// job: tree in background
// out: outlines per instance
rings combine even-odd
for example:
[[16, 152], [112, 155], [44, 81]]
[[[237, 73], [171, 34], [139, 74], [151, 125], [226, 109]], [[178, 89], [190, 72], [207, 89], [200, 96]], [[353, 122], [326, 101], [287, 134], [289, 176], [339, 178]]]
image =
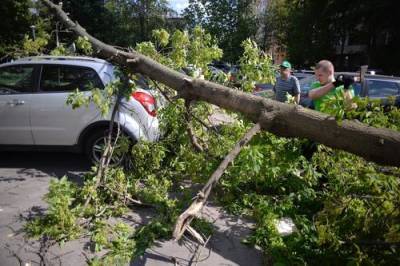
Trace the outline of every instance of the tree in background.
[[[362, 64], [367, 64], [375, 68], [382, 68], [387, 74], [400, 73], [400, 53], [397, 48], [400, 43], [400, 34], [398, 30], [400, 22], [397, 17], [397, 11], [400, 6], [400, 2], [393, 0], [382, 1], [376, 0], [369, 0], [365, 1], [357, 0], [353, 1], [337, 0], [333, 1], [325, 0], [278, 0], [271, 1], [265, 15], [264, 24], [266, 40], [272, 39], [286, 47], [291, 61], [300, 66], [312, 65], [322, 58], [327, 58], [335, 62], [338, 69], [352, 70]], [[349, 53], [345, 48], [349, 46], [365, 48], [357, 53]]]
[[252, 0], [243, 0], [235, 1], [223, 0], [219, 1], [203, 0], [189, 0], [189, 5], [184, 11], [184, 17], [190, 27], [194, 27], [196, 25], [200, 25], [218, 39], [219, 45], [224, 51], [224, 60], [232, 62], [236, 61], [242, 53], [241, 44], [244, 40], [250, 37], [255, 37], [257, 29], [256, 25], [255, 8], [256, 1]]
[[11, 48], [19, 44], [24, 38], [24, 34], [29, 34], [31, 30], [30, 26], [32, 22], [32, 15], [29, 10], [31, 6], [30, 0], [20, 0], [16, 1], [12, 0], [2, 0], [0, 7], [0, 15], [1, 19], [0, 28], [0, 58], [4, 57], [9, 52]]
[[[107, 38], [109, 41], [109, 37], [112, 36], [114, 31], [110, 30], [111, 25], [112, 26], [118, 29], [120, 27], [114, 17], [111, 16], [106, 8], [105, 3], [109, 1], [97, 0], [88, 0], [84, 1], [74, 0], [63, 0], [63, 8], [68, 11], [71, 17], [75, 21], [79, 21], [80, 24], [87, 29], [88, 32], [92, 32], [94, 36], [98, 36], [100, 38]], [[72, 38], [68, 34], [64, 34], [63, 38]]]
[[398, 10], [400, 9], [400, 2], [395, 0], [387, 0], [383, 1], [375, 0], [369, 0], [367, 1], [361, 1], [362, 3], [359, 10], [363, 25], [365, 25], [364, 30], [367, 36], [368, 54], [368, 59], [367, 63], [371, 65], [375, 65], [384, 69], [387, 73], [400, 75], [400, 52], [398, 48], [400, 45], [400, 23]]
[[90, 32], [96, 37], [118, 46], [134, 46], [136, 43], [150, 40], [152, 30], [160, 28], [174, 29], [183, 27], [177, 22], [168, 18], [175, 16], [173, 11], [168, 5], [168, 1], [164, 0], [108, 0], [104, 1], [100, 0], [91, 0], [83, 2], [78, 0], [67, 0], [64, 4], [64, 9], [70, 12], [72, 18], [78, 21]]
[[[150, 40], [152, 30], [160, 28], [165, 28], [169, 30], [181, 29], [184, 27], [182, 20], [176, 19], [177, 15], [168, 5], [168, 1], [164, 0], [88, 0], [84, 1], [76, 0], [64, 0], [63, 7], [74, 21], [78, 21], [85, 29], [96, 37], [117, 46], [134, 47], [137, 43]], [[0, 59], [8, 60], [16, 57], [48, 53], [56, 46], [56, 36], [59, 37], [61, 54], [65, 53], [65, 49], [75, 40], [74, 36], [64, 29], [61, 25], [51, 21], [42, 21], [35, 13], [39, 15], [45, 11], [38, 1], [22, 0], [15, 1], [5, 0], [0, 6], [0, 16], [2, 20], [0, 28]], [[35, 25], [36, 40], [33, 39], [31, 25]]]

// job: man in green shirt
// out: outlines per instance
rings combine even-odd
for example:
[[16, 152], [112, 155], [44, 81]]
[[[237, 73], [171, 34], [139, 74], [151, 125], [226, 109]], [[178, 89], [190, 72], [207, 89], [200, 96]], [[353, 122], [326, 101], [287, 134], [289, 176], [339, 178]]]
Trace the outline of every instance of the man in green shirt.
[[[336, 95], [342, 95], [343, 93], [345, 99], [351, 107], [351, 100], [354, 96], [354, 92], [351, 86], [352, 83], [354, 83], [354, 77], [345, 75], [339, 75], [335, 81], [334, 74], [334, 66], [330, 61], [326, 60], [322, 60], [316, 64], [315, 70], [315, 74], [317, 81], [311, 85], [311, 89], [308, 93], [308, 98], [312, 99], [314, 104], [315, 110], [320, 111], [322, 104], [330, 98]], [[302, 144], [303, 155], [309, 160], [311, 159], [313, 154], [317, 149], [317, 143], [312, 141], [307, 141]]]
[[314, 104], [315, 110], [321, 111], [321, 107], [322, 103], [333, 97], [337, 95], [343, 94], [346, 100], [350, 102], [354, 95], [354, 91], [350, 85], [354, 82], [354, 77], [345, 76], [341, 75], [339, 79], [335, 81], [334, 74], [334, 69], [333, 65], [330, 61], [326, 60], [322, 60], [316, 64], [315, 71], [315, 75], [318, 81], [312, 84], [311, 89], [308, 93], [308, 97], [313, 100]]

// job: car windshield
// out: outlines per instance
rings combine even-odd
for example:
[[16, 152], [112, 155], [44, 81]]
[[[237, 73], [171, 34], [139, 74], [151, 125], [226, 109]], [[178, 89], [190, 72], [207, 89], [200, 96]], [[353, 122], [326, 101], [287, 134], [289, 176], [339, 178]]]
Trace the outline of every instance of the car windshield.
[[399, 95], [399, 91], [400, 87], [398, 81], [386, 80], [380, 80], [370, 79], [372, 80], [367, 80], [368, 90], [368, 96], [372, 98], [383, 98], [391, 96], [395, 96]]

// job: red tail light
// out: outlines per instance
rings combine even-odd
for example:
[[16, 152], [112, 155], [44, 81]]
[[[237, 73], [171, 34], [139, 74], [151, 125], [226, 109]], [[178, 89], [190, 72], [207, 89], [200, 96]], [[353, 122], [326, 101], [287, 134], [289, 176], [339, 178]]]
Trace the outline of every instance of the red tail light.
[[155, 117], [156, 115], [156, 102], [153, 96], [150, 95], [144, 92], [137, 91], [133, 93], [132, 92], [132, 97], [138, 101], [145, 109], [151, 116]]

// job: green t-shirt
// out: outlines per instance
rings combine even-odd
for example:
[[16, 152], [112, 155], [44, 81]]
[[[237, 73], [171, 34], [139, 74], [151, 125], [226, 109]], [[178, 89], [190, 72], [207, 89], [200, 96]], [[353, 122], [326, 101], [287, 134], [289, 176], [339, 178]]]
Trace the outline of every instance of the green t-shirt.
[[[340, 96], [344, 91], [344, 87], [342, 86], [338, 86], [330, 91], [330, 92], [319, 98], [313, 100], [315, 110], [320, 111], [321, 105], [322, 103], [331, 98], [335, 96], [335, 95]], [[315, 82], [311, 85], [311, 89], [310, 90], [318, 88], [322, 86], [320, 83], [321, 82]], [[354, 97], [354, 91], [352, 87], [350, 85], [349, 91], [352, 97]]]

